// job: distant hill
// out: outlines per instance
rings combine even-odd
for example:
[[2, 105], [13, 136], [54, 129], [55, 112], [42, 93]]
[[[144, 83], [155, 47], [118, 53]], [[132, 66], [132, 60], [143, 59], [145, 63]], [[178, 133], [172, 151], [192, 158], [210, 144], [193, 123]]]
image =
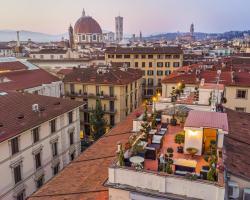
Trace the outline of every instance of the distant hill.
[[[21, 32], [20, 30], [20, 40], [22, 41], [26, 41], [29, 39], [30, 39], [35, 42], [46, 42], [55, 41], [59, 41], [63, 38], [61, 37], [68, 38], [68, 34], [66, 33], [55, 35], [48, 34], [36, 32], [22, 30]], [[0, 30], [0, 42], [6, 42], [14, 40], [18, 40], [17, 39], [16, 31], [10, 30]]]
[[[209, 33], [195, 32], [194, 35], [196, 39], [203, 39], [211, 37], [219, 39], [228, 39], [241, 38], [245, 35], [243, 34], [249, 34], [250, 36], [250, 30], [245, 30], [247, 31], [230, 31], [222, 33]], [[176, 39], [177, 36], [182, 35], [189, 34], [187, 33], [179, 32], [176, 32], [172, 33], [166, 33], [154, 34], [143, 38], [150, 40], [154, 40], [165, 39], [172, 40]]]

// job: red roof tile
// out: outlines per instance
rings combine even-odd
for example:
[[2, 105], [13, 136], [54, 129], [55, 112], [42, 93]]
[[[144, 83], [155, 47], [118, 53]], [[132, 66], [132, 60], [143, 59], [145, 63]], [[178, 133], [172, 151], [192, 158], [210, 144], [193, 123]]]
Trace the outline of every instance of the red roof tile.
[[[0, 142], [4, 141], [21, 133], [36, 126], [40, 125], [40, 124], [58, 116], [71, 110], [82, 105], [84, 103], [64, 99], [37, 95], [25, 93], [13, 92], [7, 91], [7, 94], [0, 95]], [[40, 108], [44, 108], [40, 112], [36, 112], [32, 111], [32, 104], [38, 104]], [[22, 116], [22, 118], [18, 117]]]
[[199, 111], [191, 110], [189, 113], [184, 126], [186, 127], [190, 127], [201, 128], [199, 127], [210, 128], [221, 129], [224, 131], [228, 132], [228, 127], [227, 114], [225, 113], [211, 112]]
[[44, 70], [40, 69], [35, 69], [37, 70], [27, 70], [11, 72], [6, 73], [2, 73], [0, 74], [0, 78], [3, 77], [5, 77], [9, 79], [10, 81], [8, 82], [0, 83], [0, 90], [22, 90], [39, 86], [43, 84], [48, 84], [53, 82], [60, 81], [60, 79], [53, 75], [49, 73]]
[[130, 114], [127, 118], [118, 124], [106, 135], [101, 138], [97, 141], [85, 151], [74, 161], [70, 164], [61, 172], [39, 190], [32, 195], [29, 199], [34, 200], [38, 199], [39, 200], [51, 199], [56, 200], [69, 199], [94, 200], [108, 200], [108, 188], [102, 186], [108, 177], [108, 168], [113, 161], [116, 157], [117, 144], [118, 142], [125, 143], [128, 139], [131, 134], [132, 126], [132, 120], [136, 117], [135, 113], [142, 110], [142, 108], [138, 108], [135, 112]]
[[18, 61], [15, 61], [11, 62], [0, 62], [0, 71], [12, 71], [19, 70], [23, 70], [27, 69], [27, 66], [22, 63]]

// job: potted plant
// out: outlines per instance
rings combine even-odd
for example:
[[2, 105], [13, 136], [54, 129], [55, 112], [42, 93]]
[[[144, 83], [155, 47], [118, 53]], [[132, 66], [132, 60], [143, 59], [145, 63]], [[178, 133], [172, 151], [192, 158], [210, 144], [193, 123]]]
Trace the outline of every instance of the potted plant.
[[152, 119], [151, 126], [152, 129], [156, 129], [157, 127], [156, 117], [156, 113], [153, 113]]
[[119, 166], [125, 166], [124, 156], [124, 152], [122, 148], [121, 149], [118, 154], [118, 160]]
[[194, 147], [189, 147], [185, 150], [192, 156], [190, 157], [194, 157], [194, 156], [198, 151], [198, 149]]
[[172, 168], [173, 160], [173, 152], [174, 152], [173, 148], [169, 147], [169, 149], [168, 147], [165, 155], [166, 165], [165, 170], [168, 174], [172, 174], [173, 172]]
[[182, 144], [184, 143], [185, 137], [184, 131], [180, 132], [179, 133], [175, 135], [175, 143], [179, 144], [179, 146], [177, 148], [177, 152], [179, 153], [183, 153], [183, 148]]

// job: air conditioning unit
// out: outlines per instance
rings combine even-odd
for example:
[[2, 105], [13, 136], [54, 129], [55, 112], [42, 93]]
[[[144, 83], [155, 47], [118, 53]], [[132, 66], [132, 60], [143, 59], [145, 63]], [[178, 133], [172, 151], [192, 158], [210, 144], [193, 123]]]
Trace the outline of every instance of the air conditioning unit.
[[250, 188], [245, 188], [243, 192], [243, 200], [250, 200]]
[[39, 110], [39, 105], [37, 104], [33, 104], [32, 107], [32, 111], [34, 112], [38, 112]]
[[228, 184], [228, 197], [231, 199], [238, 199], [239, 197], [239, 187], [237, 183], [233, 181], [229, 181]]

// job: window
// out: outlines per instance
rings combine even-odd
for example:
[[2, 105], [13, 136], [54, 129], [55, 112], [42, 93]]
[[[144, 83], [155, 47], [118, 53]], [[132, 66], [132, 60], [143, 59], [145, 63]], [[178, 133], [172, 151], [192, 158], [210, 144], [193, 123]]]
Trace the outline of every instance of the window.
[[22, 179], [21, 174], [21, 166], [19, 165], [15, 167], [14, 168], [14, 176], [15, 184], [19, 183]]
[[111, 112], [114, 112], [115, 108], [114, 101], [110, 101], [109, 103], [109, 107]]
[[68, 122], [69, 124], [73, 123], [73, 112], [72, 111], [68, 113]]
[[148, 55], [148, 59], [153, 59], [153, 55]]
[[41, 186], [42, 188], [44, 177], [45, 176], [41, 176], [36, 182], [36, 186], [38, 190]]
[[17, 195], [16, 200], [24, 200], [25, 199], [24, 195], [24, 191], [23, 191]]
[[165, 62], [165, 67], [170, 67], [170, 62]]
[[97, 40], [97, 36], [95, 35], [93, 35], [93, 40], [96, 41]]
[[56, 157], [58, 155], [57, 146], [57, 142], [54, 142], [52, 145], [52, 153], [53, 157]]
[[178, 62], [174, 62], [173, 65], [173, 67], [179, 67], [180, 65], [180, 63]]
[[125, 66], [127, 67], [130, 67], [130, 62], [125, 62]]
[[154, 82], [154, 79], [150, 78], [148, 80], [148, 84], [149, 86], [153, 86]]
[[130, 87], [131, 92], [133, 89], [133, 84], [131, 82]]
[[171, 59], [171, 55], [165, 55], [166, 60], [167, 59]]
[[173, 58], [175, 59], [179, 59], [180, 57], [180, 55], [174, 55]]
[[163, 59], [163, 55], [159, 55], [161, 54], [157, 55], [158, 60], [159, 59]]
[[134, 55], [134, 58], [138, 59], [139, 57], [139, 55]]
[[100, 94], [100, 87], [98, 86], [96, 86], [96, 95], [99, 96]]
[[86, 40], [86, 36], [84, 35], [82, 35], [82, 40], [86, 41], [84, 40]]
[[165, 75], [170, 75], [171, 74], [171, 70], [166, 70], [165, 73]]
[[237, 90], [236, 93], [236, 98], [245, 99], [247, 98], [247, 90]]
[[43, 59], [44, 57], [44, 55], [40, 55], [40, 59]]
[[149, 67], [152, 67], [152, 62], [149, 62]]
[[50, 125], [51, 133], [55, 133], [56, 131], [56, 119], [50, 121]]
[[130, 58], [130, 55], [124, 55], [124, 58]]
[[18, 137], [14, 138], [11, 140], [11, 145], [12, 155], [13, 155], [19, 152], [19, 148]]
[[246, 108], [242, 107], [235, 107], [235, 110], [239, 112], [246, 112]]
[[147, 76], [148, 75], [150, 76], [154, 74], [154, 71], [152, 70], [148, 70], [147, 72]]
[[137, 61], [136, 63], [135, 61], [135, 67], [137, 68], [139, 66]]
[[110, 97], [114, 97], [114, 88], [115, 87], [111, 86], [109, 88], [109, 93]]
[[163, 62], [157, 62], [157, 67], [163, 67]]
[[116, 55], [116, 58], [121, 59], [122, 57], [122, 55]]
[[144, 59], [146, 58], [146, 55], [141, 55], [141, 58]]
[[35, 161], [36, 169], [40, 168], [41, 166], [41, 153], [40, 152], [36, 154], [35, 157]]
[[59, 164], [58, 164], [54, 167], [53, 168], [53, 175], [56, 176], [54, 175], [58, 174], [59, 170]]
[[74, 132], [71, 132], [69, 135], [70, 145], [73, 145], [74, 143]]
[[163, 75], [163, 71], [159, 70], [158, 69], [157, 74], [158, 76], [162, 76]]
[[145, 67], [145, 62], [142, 62], [142, 67]]
[[54, 59], [54, 55], [50, 55], [50, 58], [53, 59]]
[[60, 59], [63, 59], [63, 55], [60, 55]]

